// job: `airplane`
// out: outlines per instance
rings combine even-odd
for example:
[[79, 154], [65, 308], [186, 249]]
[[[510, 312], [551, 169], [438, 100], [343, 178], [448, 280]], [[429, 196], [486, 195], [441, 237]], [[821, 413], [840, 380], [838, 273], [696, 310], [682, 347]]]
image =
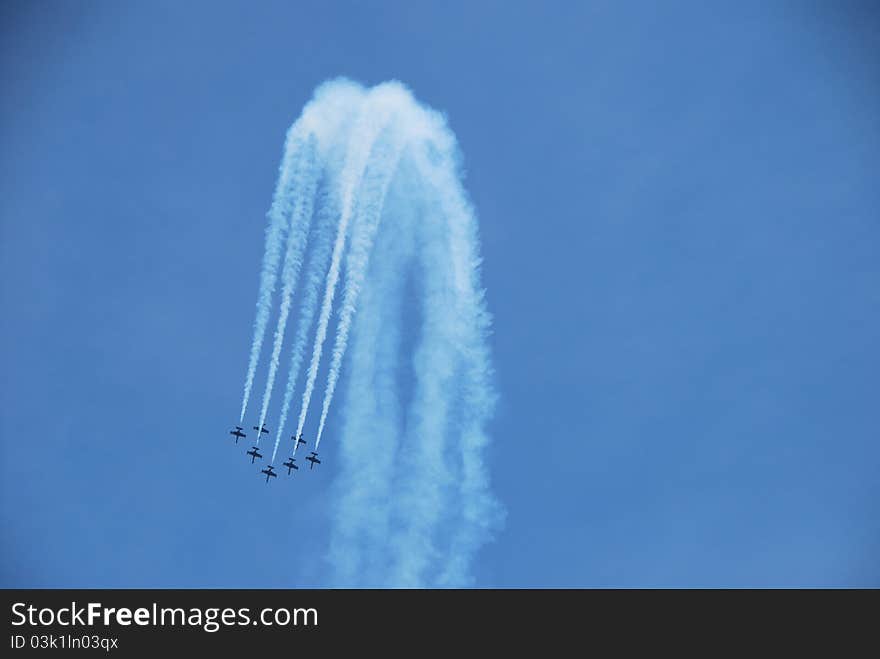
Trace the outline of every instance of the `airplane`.
[[298, 445], [307, 443], [303, 438], [302, 440], [302, 435], [301, 435], [297, 438], [295, 434], [291, 436], [292, 440], [296, 441], [296, 445], [298, 448]]
[[291, 457], [288, 461], [283, 463], [283, 467], [284, 466], [288, 468], [288, 475], [290, 475], [292, 470], [298, 470], [299, 468], [295, 463], [295, 459]]
[[257, 447], [255, 445], [250, 451], [246, 452], [246, 454], [252, 456], [252, 465], [255, 461], [255, 459], [264, 457], [259, 452]]
[[319, 464], [321, 463], [321, 460], [317, 458], [317, 452], [311, 452], [310, 456], [309, 456], [305, 459], [311, 462], [310, 469], [314, 467], [316, 463]]
[[264, 424], [263, 424], [261, 428], [257, 426], [253, 426], [253, 429], [259, 431], [257, 436], [261, 436], [263, 433], [267, 434], [269, 433], [268, 428], [267, 430]]
[[271, 477], [277, 477], [277, 473], [274, 473], [273, 467], [274, 466], [270, 465], [265, 469], [261, 470], [261, 474], [262, 473], [266, 474], [266, 481], [268, 484], [270, 476]]
[[233, 430], [228, 433], [236, 437], [235, 441], [236, 445], [240, 438], [246, 437], [246, 434], [242, 432], [242, 427], [236, 426], [234, 430]]

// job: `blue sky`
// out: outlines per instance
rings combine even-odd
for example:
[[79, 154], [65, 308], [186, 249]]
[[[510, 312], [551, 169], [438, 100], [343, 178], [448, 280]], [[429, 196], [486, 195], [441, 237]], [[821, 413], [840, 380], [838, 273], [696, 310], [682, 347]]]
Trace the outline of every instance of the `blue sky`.
[[702, 3], [478, 3], [138, 3], [4, 3], [0, 47], [0, 240], [3, 380], [0, 401], [3, 586], [312, 586], [325, 584], [332, 460], [302, 482], [263, 485], [225, 435], [238, 413], [265, 223], [285, 131], [320, 81], [342, 74], [369, 85], [394, 77], [408, 84], [421, 101], [446, 112], [464, 153], [468, 189], [479, 213], [488, 303], [495, 320], [492, 346], [500, 398], [489, 457], [495, 493], [508, 510], [505, 529], [480, 554], [474, 571], [480, 586], [880, 586], [880, 452], [876, 398], [880, 385], [880, 138], [876, 11], [866, 3], [739, 3], [711, 8]]

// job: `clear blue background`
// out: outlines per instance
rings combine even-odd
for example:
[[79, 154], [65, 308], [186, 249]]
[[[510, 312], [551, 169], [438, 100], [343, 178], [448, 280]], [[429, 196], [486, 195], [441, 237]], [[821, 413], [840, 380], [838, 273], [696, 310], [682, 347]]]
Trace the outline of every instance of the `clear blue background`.
[[325, 584], [333, 431], [328, 432], [325, 465], [299, 481], [264, 484], [226, 433], [238, 414], [267, 211], [286, 129], [320, 81], [342, 74], [368, 84], [398, 77], [425, 102], [446, 112], [466, 156], [467, 186], [479, 211], [500, 403], [491, 431], [490, 465], [495, 491], [508, 510], [506, 528], [480, 554], [474, 573], [482, 586], [703, 586], [880, 585], [880, 350], [880, 66], [877, 13], [868, 2], [683, 3], [484, 2], [3, 3], [0, 45], [0, 235], [3, 381], [0, 386], [2, 586], [284, 586]]

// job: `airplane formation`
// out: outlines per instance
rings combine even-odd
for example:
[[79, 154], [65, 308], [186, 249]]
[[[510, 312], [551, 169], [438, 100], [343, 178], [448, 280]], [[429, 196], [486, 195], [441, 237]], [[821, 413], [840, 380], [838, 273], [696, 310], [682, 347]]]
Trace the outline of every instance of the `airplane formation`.
[[[282, 465], [287, 468], [287, 473], [289, 477], [294, 470], [299, 470], [295, 457], [291, 456]], [[236, 426], [228, 433], [235, 438], [236, 445], [241, 438], [248, 437], [241, 426]], [[263, 455], [257, 446], [252, 446], [250, 450], [246, 451], [246, 455], [251, 456], [251, 463], [254, 464], [257, 459], [262, 459]], [[272, 465], [268, 465], [267, 468], [261, 470], [260, 473], [266, 475], [266, 484], [272, 478], [276, 478], [277, 476]], [[310, 471], [317, 464], [321, 464], [321, 460], [317, 456], [317, 452], [313, 451], [305, 459], [310, 462]], [[294, 441], [294, 449], [307, 443], [302, 436], [293, 435], [290, 439]], [[262, 427], [252, 426], [257, 433], [258, 439], [263, 434], [269, 434], [268, 429], [263, 425]]]

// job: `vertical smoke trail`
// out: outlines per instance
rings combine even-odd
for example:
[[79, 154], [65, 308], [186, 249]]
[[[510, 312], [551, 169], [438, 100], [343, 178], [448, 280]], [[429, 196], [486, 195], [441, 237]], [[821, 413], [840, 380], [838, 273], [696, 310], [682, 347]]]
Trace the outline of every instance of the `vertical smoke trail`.
[[[452, 276], [451, 286], [453, 302], [446, 319], [459, 359], [458, 379], [460, 388], [459, 410], [455, 421], [460, 427], [458, 447], [457, 483], [459, 507], [452, 524], [453, 530], [445, 553], [445, 565], [435, 579], [436, 585], [455, 586], [470, 582], [469, 567], [475, 550], [491, 537], [493, 530], [503, 523], [504, 511], [490, 493], [488, 475], [481, 453], [488, 442], [484, 429], [494, 409], [496, 395], [491, 385], [492, 373], [487, 342], [491, 320], [485, 304], [485, 293], [479, 286], [480, 274], [479, 241], [474, 213], [459, 182], [453, 163], [421, 162], [419, 169], [423, 181], [434, 189], [438, 212], [445, 221], [448, 234], [447, 253], [437, 255], [449, 265]], [[454, 318], [458, 321], [450, 324], [447, 318]]]
[[319, 447], [331, 401], [337, 384], [342, 361], [347, 345], [349, 332], [358, 297], [364, 278], [375, 236], [380, 220], [385, 198], [401, 154], [401, 147], [392, 128], [386, 144], [380, 142], [374, 152], [358, 193], [358, 212], [352, 231], [346, 266], [346, 280], [340, 310], [340, 318], [337, 329], [337, 334], [328, 375], [323, 405], [316, 439], [315, 450]]
[[363, 110], [356, 121], [348, 147], [347, 156], [340, 178], [341, 198], [341, 214], [326, 284], [325, 293], [318, 321], [318, 325], [296, 433], [297, 437], [301, 435], [317, 376], [317, 372], [329, 323], [336, 286], [339, 278], [342, 254], [352, 213], [355, 193], [359, 185], [374, 143], [384, 127], [390, 119], [391, 103], [384, 92], [390, 87], [393, 97], [397, 96], [397, 87], [381, 85], [370, 91]]
[[450, 509], [449, 501], [454, 475], [449, 443], [457, 434], [450, 424], [451, 392], [456, 390], [457, 358], [455, 332], [459, 317], [451, 312], [456, 306], [452, 276], [446, 257], [448, 241], [444, 218], [435, 212], [429, 212], [424, 218], [418, 240], [417, 256], [422, 274], [421, 303], [422, 322], [420, 338], [414, 354], [413, 365], [415, 384], [409, 409], [402, 468], [403, 472], [394, 502], [394, 518], [408, 522], [398, 524], [389, 544], [394, 555], [389, 582], [405, 587], [423, 586], [430, 577], [427, 573], [429, 566], [442, 560], [442, 552], [438, 542], [437, 529]]
[[407, 204], [411, 191], [397, 180], [385, 203], [396, 210], [393, 230], [378, 233], [352, 330], [347, 399], [341, 428], [339, 490], [335, 506], [336, 520], [331, 537], [330, 560], [336, 568], [335, 586], [343, 587], [356, 585], [379, 586], [386, 584], [389, 555], [387, 540], [391, 534], [391, 509], [395, 491], [394, 472], [403, 415], [400, 373], [404, 297], [407, 269], [412, 258], [412, 232], [418, 213]]
[[266, 230], [265, 248], [261, 270], [253, 337], [245, 380], [239, 423], [243, 421], [248, 403], [270, 313], [272, 296], [275, 289], [282, 246], [286, 231], [287, 219], [291, 209], [292, 182], [292, 173], [294, 158], [302, 144], [301, 137], [295, 123], [289, 130], [286, 138], [284, 152], [272, 204], [268, 213], [269, 225]]
[[[314, 199], [318, 173], [315, 161], [315, 136], [310, 134], [298, 160], [294, 176], [294, 189], [297, 195], [290, 221], [290, 225], [282, 275], [282, 287], [280, 308], [259, 421], [258, 428], [262, 428], [266, 417], [277, 370], [293, 294], [301, 267], [312, 219]], [[260, 440], [262, 433], [257, 431], [257, 444]]]
[[[333, 196], [325, 190], [318, 200], [318, 215], [314, 241], [304, 284], [304, 293], [300, 310], [297, 332], [292, 349], [288, 379], [283, 398], [271, 463], [274, 463], [280, 441], [284, 431], [297, 377], [303, 361], [309, 331], [317, 309], [318, 296], [330, 256], [331, 240], [334, 221], [338, 211], [333, 202]], [[293, 452], [294, 457], [299, 443], [294, 441]]]

